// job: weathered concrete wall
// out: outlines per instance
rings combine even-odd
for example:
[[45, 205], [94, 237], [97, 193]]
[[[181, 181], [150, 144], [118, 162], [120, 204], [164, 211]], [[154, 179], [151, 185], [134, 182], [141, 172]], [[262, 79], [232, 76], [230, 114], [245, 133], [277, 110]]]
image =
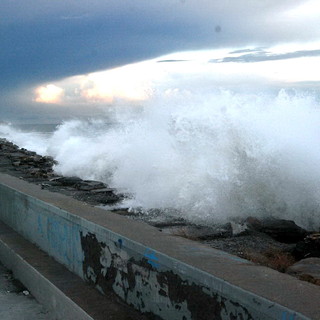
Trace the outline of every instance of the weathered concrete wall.
[[255, 266], [244, 260], [190, 241], [165, 235], [149, 226], [94, 208], [62, 195], [43, 191], [38, 187], [5, 175], [0, 175], [0, 219], [29, 240], [37, 245], [82, 278], [96, 286], [101, 292], [112, 290], [128, 303], [143, 312], [150, 312], [164, 319], [172, 320], [203, 319], [275, 319], [279, 320], [314, 319], [320, 318], [320, 311], [309, 300], [320, 299], [319, 291], [317, 287], [265, 268]]

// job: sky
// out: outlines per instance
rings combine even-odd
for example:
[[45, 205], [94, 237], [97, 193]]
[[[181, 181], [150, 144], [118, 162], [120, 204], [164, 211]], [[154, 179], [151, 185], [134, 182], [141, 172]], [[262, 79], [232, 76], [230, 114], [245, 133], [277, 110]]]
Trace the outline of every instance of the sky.
[[147, 99], [160, 87], [166, 92], [177, 89], [182, 82], [184, 87], [194, 87], [196, 82], [200, 88], [212, 85], [227, 85], [241, 83], [244, 78], [253, 83], [269, 81], [288, 83], [311, 83], [317, 87], [320, 81], [314, 71], [320, 63], [320, 4], [318, 0], [230, 0], [226, 1], [204, 0], [164, 0], [158, 1], [138, 0], [0, 0], [0, 33], [1, 37], [0, 58], [0, 97], [1, 101], [0, 120], [28, 119], [36, 115], [49, 118], [91, 114], [90, 106], [102, 104], [109, 105], [121, 101], [139, 102]]

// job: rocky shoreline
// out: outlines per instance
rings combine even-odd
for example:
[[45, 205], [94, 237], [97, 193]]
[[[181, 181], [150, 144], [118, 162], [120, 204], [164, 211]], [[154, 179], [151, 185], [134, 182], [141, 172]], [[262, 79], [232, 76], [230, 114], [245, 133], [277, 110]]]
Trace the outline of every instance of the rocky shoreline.
[[[241, 220], [235, 220], [225, 224], [207, 226], [195, 225], [183, 219], [168, 215], [164, 215], [158, 210], [154, 210], [146, 215], [134, 210], [119, 208], [112, 211], [132, 219], [139, 219], [154, 226], [160, 231], [202, 242], [207, 245], [272, 268], [292, 275], [320, 286], [320, 232], [311, 232], [296, 225], [293, 221], [278, 219], [259, 219], [252, 217]], [[38, 155], [34, 152], [21, 148], [4, 139], [0, 139], [0, 172], [9, 174], [32, 183], [36, 183], [44, 189], [54, 192], [59, 192], [95, 206], [114, 205], [118, 204], [128, 195], [120, 193], [116, 190], [99, 181], [83, 180], [77, 177], [64, 177], [55, 173], [53, 168], [56, 161], [51, 157]]]

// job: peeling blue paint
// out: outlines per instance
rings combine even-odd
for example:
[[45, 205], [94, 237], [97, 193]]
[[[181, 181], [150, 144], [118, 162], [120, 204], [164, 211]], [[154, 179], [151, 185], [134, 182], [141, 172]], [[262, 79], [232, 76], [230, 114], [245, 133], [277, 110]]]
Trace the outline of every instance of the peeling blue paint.
[[147, 258], [147, 262], [153, 267], [157, 269], [159, 268], [160, 264], [157, 262], [159, 262], [159, 258], [156, 256], [155, 252], [150, 249], [146, 249], [145, 254], [144, 252], [144, 257]]

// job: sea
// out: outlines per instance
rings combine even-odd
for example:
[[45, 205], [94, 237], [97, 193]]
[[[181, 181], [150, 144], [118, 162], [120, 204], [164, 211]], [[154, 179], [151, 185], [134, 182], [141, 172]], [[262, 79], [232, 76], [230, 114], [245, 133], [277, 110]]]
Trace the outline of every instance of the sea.
[[301, 226], [314, 230], [319, 230], [320, 224], [320, 108], [319, 97], [308, 91], [287, 91], [246, 93], [220, 89], [205, 97], [197, 96], [186, 99], [158, 99], [140, 107], [120, 108], [103, 116], [80, 119], [64, 120], [58, 123], [0, 123], [0, 136], [37, 153], [54, 157], [58, 162], [53, 169], [58, 173], [67, 176], [78, 176], [82, 178], [103, 181], [111, 187], [124, 190], [133, 196], [121, 205], [132, 208], [142, 208], [146, 213], [152, 209], [172, 212], [192, 222], [207, 224], [251, 216], [258, 217], [273, 217], [293, 220]]

